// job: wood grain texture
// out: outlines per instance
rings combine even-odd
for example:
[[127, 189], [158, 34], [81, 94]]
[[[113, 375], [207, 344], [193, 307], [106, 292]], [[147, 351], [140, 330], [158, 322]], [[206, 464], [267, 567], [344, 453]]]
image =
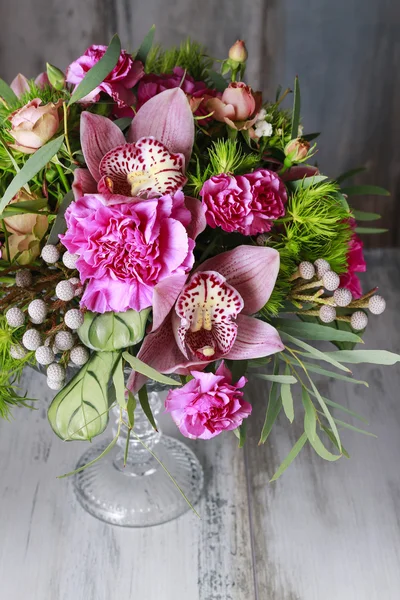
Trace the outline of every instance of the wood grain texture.
[[117, 30], [125, 47], [132, 50], [137, 47], [152, 24], [157, 26], [156, 40], [167, 45], [179, 43], [189, 35], [208, 47], [212, 56], [224, 57], [231, 44], [238, 38], [246, 39], [250, 55], [246, 77], [255, 88], [263, 89], [265, 99], [274, 98], [277, 85], [292, 86], [295, 74], [299, 74], [302, 90], [302, 108], [303, 122], [307, 131], [323, 131], [316, 159], [322, 170], [333, 177], [352, 167], [366, 166], [368, 173], [357, 176], [354, 183], [375, 183], [391, 190], [391, 198], [358, 198], [355, 207], [382, 213], [384, 218], [381, 226], [390, 229], [390, 234], [365, 237], [366, 245], [371, 247], [399, 245], [400, 195], [400, 120], [398, 108], [400, 100], [400, 79], [396, 76], [400, 62], [400, 4], [391, 0], [368, 2], [361, 0], [338, 0], [333, 3], [326, 0], [250, 0], [244, 3], [237, 0], [205, 1], [200, 3], [195, 0], [118, 0], [112, 1], [88, 0], [83, 3], [78, 0], [38, 0], [34, 3], [18, 0], [11, 4], [5, 0], [0, 0], [2, 31], [0, 42], [0, 76], [9, 81], [20, 71], [31, 77], [43, 70], [47, 60], [63, 69], [92, 43], [106, 43]]

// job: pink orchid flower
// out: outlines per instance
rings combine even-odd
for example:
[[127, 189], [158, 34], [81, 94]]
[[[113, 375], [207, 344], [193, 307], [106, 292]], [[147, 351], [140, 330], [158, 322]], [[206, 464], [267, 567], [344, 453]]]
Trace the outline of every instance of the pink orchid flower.
[[128, 132], [126, 141], [122, 131], [108, 118], [85, 111], [81, 117], [81, 146], [88, 169], [79, 168], [75, 170], [73, 188], [76, 199], [87, 193], [101, 192], [107, 199], [107, 204], [118, 204], [139, 198], [149, 198], [167, 194], [173, 194], [181, 189], [186, 182], [185, 169], [191, 154], [194, 138], [194, 121], [188, 100], [182, 90], [175, 88], [161, 93], [146, 103], [137, 113]]
[[[274, 287], [279, 270], [279, 253], [273, 249], [264, 247], [241, 246], [221, 254], [202, 263], [183, 288], [166, 320], [161, 321], [158, 304], [153, 302], [153, 332], [147, 335], [137, 357], [161, 373], [173, 373], [188, 374], [191, 368], [202, 369], [210, 362], [221, 359], [242, 360], [264, 357], [283, 350], [283, 345], [276, 328], [252, 316], [266, 304]], [[136, 393], [146, 381], [146, 377], [133, 372], [128, 382], [128, 389]]]

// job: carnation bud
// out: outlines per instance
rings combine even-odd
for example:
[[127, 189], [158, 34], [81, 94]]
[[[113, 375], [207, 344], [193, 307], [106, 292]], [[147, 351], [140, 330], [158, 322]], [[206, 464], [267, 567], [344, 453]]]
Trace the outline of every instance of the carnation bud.
[[50, 83], [53, 88], [57, 90], [62, 90], [65, 86], [65, 75], [61, 70], [54, 66], [49, 63], [46, 63], [47, 71], [47, 75]]
[[236, 62], [240, 64], [245, 63], [248, 57], [248, 53], [244, 40], [237, 40], [234, 45], [230, 48], [229, 53], [229, 59]]
[[303, 161], [307, 157], [310, 147], [310, 143], [300, 138], [297, 138], [290, 141], [286, 146], [284, 150], [285, 156], [289, 159], [290, 163], [294, 163]]

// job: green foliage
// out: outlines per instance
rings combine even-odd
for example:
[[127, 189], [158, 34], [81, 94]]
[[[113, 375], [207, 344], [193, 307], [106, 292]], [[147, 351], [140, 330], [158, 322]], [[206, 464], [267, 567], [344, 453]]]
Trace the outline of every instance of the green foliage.
[[158, 75], [171, 73], [176, 66], [183, 68], [196, 80], [206, 80], [208, 72], [212, 66], [213, 60], [207, 55], [204, 47], [196, 42], [193, 42], [188, 38], [179, 45], [166, 50], [159, 45], [152, 47], [147, 56], [145, 67], [145, 72]]

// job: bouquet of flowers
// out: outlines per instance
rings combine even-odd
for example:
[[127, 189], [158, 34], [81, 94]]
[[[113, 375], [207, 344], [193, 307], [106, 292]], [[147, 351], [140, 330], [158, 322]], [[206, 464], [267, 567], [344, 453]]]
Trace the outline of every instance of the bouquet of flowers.
[[[19, 74], [9, 86], [0, 79], [0, 214], [1, 220], [0, 337], [1, 351], [0, 414], [7, 418], [13, 405], [32, 405], [18, 394], [18, 380], [26, 364], [46, 369], [48, 387], [57, 391], [47, 414], [54, 433], [64, 440], [89, 440], [105, 431], [111, 406], [120, 406], [121, 420], [131, 429], [136, 400], [153, 423], [145, 385], [150, 379], [170, 386], [165, 406], [184, 437], [207, 439], [232, 430], [242, 447], [252, 406], [243, 393], [249, 377], [262, 377], [271, 387], [260, 442], [265, 444], [281, 409], [291, 424], [296, 417], [304, 420], [304, 432], [273, 477], [278, 478], [308, 441], [321, 458], [333, 461], [346, 454], [338, 431], [348, 424], [335, 416], [347, 408], [321, 395], [313, 380], [314, 374], [356, 383], [347, 365], [353, 363], [395, 364], [400, 356], [384, 350], [357, 349], [370, 317], [384, 312], [385, 300], [373, 289], [363, 294], [357, 274], [366, 270], [360, 233], [371, 233], [371, 229], [357, 226], [357, 221], [371, 221], [376, 215], [351, 209], [351, 195], [361, 193], [388, 194], [378, 187], [340, 186], [354, 171], [332, 179], [320, 173], [314, 162], [316, 134], [304, 134], [300, 119], [300, 88], [296, 78], [291, 109], [281, 107], [292, 92], [279, 89], [274, 100], [266, 100], [243, 81], [247, 57], [245, 43], [236, 41], [225, 60], [214, 62], [198, 44], [188, 41], [167, 51], [153, 44], [154, 28], [133, 55], [121, 49], [117, 35], [107, 46], [92, 46], [63, 73], [52, 64], [33, 81]], [[321, 340], [334, 344], [326, 351], [317, 347]]]

